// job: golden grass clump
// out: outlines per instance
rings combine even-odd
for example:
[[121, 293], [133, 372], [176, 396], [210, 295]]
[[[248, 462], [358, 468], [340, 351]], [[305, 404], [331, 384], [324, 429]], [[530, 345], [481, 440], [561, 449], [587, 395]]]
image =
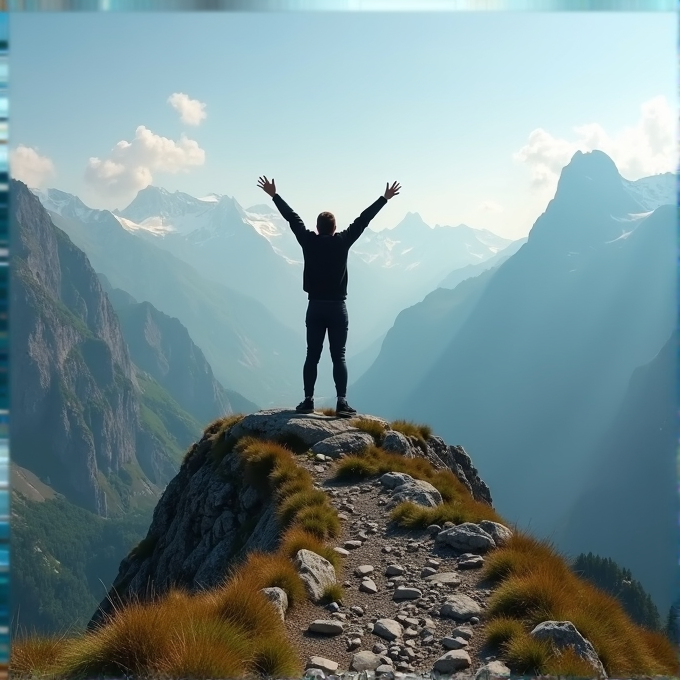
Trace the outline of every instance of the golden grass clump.
[[417, 424], [411, 421], [400, 419], [390, 422], [391, 429], [400, 432], [406, 436], [412, 436], [425, 443], [432, 433], [432, 428], [426, 424]]
[[307, 487], [290, 495], [281, 503], [277, 509], [277, 513], [282, 527], [286, 528], [293, 522], [300, 511], [306, 508], [314, 506], [325, 506], [328, 502], [328, 498], [325, 492], [319, 489], [311, 488]]
[[306, 593], [302, 580], [290, 559], [285, 555], [278, 553], [266, 553], [257, 551], [249, 554], [240, 570], [243, 585], [247, 579], [249, 587], [254, 590], [271, 587], [278, 587], [285, 591], [291, 607], [305, 599]]
[[538, 640], [523, 632], [519, 635], [515, 635], [504, 645], [504, 655], [511, 669], [515, 672], [523, 674], [542, 675], [548, 662], [554, 654], [550, 641], [544, 640]]
[[170, 677], [201, 678], [238, 677], [244, 673], [250, 649], [250, 641], [245, 633], [229, 623], [214, 618], [208, 619], [181, 621], [171, 635], [169, 648], [166, 655], [158, 660], [156, 667], [158, 673], [163, 676]]
[[425, 527], [431, 524], [442, 524], [447, 521], [458, 523], [469, 521], [477, 522], [485, 519], [498, 522], [503, 521], [492, 507], [473, 498], [467, 489], [451, 470], [436, 470], [426, 458], [405, 458], [399, 454], [386, 452], [378, 447], [373, 446], [358, 454], [347, 456], [339, 462], [336, 468], [336, 478], [350, 480], [376, 476], [391, 472], [401, 472], [430, 483], [441, 493], [444, 503], [433, 508], [425, 508], [408, 502], [401, 504], [394, 509], [391, 516], [399, 525], [409, 528]]
[[323, 541], [298, 526], [293, 526], [283, 535], [280, 548], [283, 553], [292, 559], [300, 549], [304, 549], [309, 550], [323, 557], [330, 562], [338, 573], [341, 566], [341, 556], [330, 547], [324, 544]]
[[[249, 664], [250, 673], [255, 673], [261, 676], [273, 678], [287, 678], [302, 677], [302, 666], [299, 658], [284, 633], [277, 635], [272, 635], [254, 640], [254, 648], [251, 653], [251, 658]], [[228, 677], [224, 675], [220, 677]]]
[[501, 647], [510, 640], [515, 637], [524, 633], [524, 628], [521, 621], [510, 617], [499, 616], [488, 623], [485, 630], [485, 642], [491, 646], [496, 647]]
[[[662, 675], [677, 675], [679, 668], [677, 650], [663, 634], [645, 630], [633, 623], [618, 600], [572, 572], [566, 561], [551, 544], [515, 531], [514, 536], [503, 546], [487, 555], [483, 576], [500, 583], [488, 603], [487, 639], [500, 643], [516, 672], [531, 672], [567, 674], [572, 671], [579, 671], [581, 663], [565, 653], [557, 654], [554, 650], [546, 655], [545, 647], [529, 636], [529, 631], [545, 620], [571, 621], [580, 633], [591, 642], [608, 674], [623, 675], [655, 674]], [[523, 629], [513, 628], [510, 620], [515, 620]]]
[[56, 635], [48, 636], [35, 636], [22, 633], [12, 636], [11, 646], [10, 667], [12, 675], [20, 676], [35, 675], [45, 675], [59, 662], [63, 653], [70, 641], [65, 637]]
[[332, 408], [322, 408], [320, 412], [324, 415], [333, 417], [336, 416], [336, 410]]
[[333, 602], [342, 603], [344, 596], [344, 591], [342, 587], [339, 583], [336, 583], [325, 587], [321, 602]]
[[373, 437], [376, 446], [380, 446], [384, 437], [387, 427], [380, 422], [375, 420], [361, 417], [357, 417], [352, 419], [349, 424], [354, 427], [369, 434]]

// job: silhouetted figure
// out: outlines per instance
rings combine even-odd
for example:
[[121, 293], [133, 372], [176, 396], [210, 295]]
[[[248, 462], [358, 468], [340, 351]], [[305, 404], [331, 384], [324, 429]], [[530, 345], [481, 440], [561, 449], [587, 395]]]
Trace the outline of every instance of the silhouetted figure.
[[258, 184], [273, 200], [280, 213], [288, 222], [303, 251], [304, 259], [303, 290], [308, 293], [308, 307], [306, 315], [307, 354], [303, 369], [304, 399], [295, 409], [301, 413], [311, 413], [314, 409], [314, 389], [317, 376], [317, 367], [321, 356], [325, 335], [327, 330], [333, 367], [333, 374], [337, 395], [336, 415], [343, 417], [353, 417], [357, 411], [347, 404], [346, 395], [348, 377], [345, 356], [345, 349], [348, 331], [348, 315], [345, 302], [347, 291], [347, 261], [349, 249], [388, 200], [399, 193], [400, 185], [396, 182], [386, 185], [385, 193], [370, 206], [344, 231], [337, 233], [335, 218], [331, 212], [321, 212], [317, 218], [316, 233], [307, 229], [301, 219], [277, 193], [274, 179], [270, 181], [264, 176], [259, 178]]

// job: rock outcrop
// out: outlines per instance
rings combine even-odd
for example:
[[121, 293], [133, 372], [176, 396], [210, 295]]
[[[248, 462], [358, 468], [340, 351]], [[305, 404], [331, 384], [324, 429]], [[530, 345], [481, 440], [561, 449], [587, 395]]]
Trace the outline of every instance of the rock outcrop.
[[[91, 621], [92, 627], [111, 609], [111, 602], [125, 601], [131, 597], [148, 598], [152, 593], [161, 594], [174, 585], [192, 590], [215, 585], [222, 580], [230, 566], [254, 549], [270, 551], [276, 548], [280, 531], [271, 499], [261, 497], [253, 487], [245, 485], [239, 473], [237, 454], [230, 449], [240, 437], [251, 436], [280, 442], [299, 452], [327, 447], [327, 451], [336, 449], [338, 442], [369, 444], [366, 433], [353, 426], [350, 420], [317, 414], [301, 414], [285, 409], [269, 409], [245, 416], [224, 432], [226, 455], [216, 463], [209, 454], [217, 431], [209, 430], [188, 454], [178, 474], [167, 487], [156, 508], [151, 526], [145, 540], [123, 560], [110, 592]], [[296, 559], [312, 601], [317, 601], [332, 580], [330, 571], [310, 562], [303, 550]], [[425, 504], [433, 505], [442, 500], [439, 492], [428, 484], [396, 473], [394, 493], [413, 487], [416, 501], [421, 497], [433, 499]], [[445, 469], [449, 448], [437, 438], [430, 437], [424, 451], [418, 446], [412, 455], [424, 455], [436, 461], [439, 469]], [[483, 488], [481, 480], [472, 478], [472, 482], [459, 472], [468, 484]], [[380, 423], [387, 429], [389, 423], [373, 416], [360, 416]], [[351, 549], [361, 546], [349, 545], [349, 540], [344, 548]]]
[[137, 378], [116, 315], [88, 259], [63, 232], [55, 227], [37, 198], [20, 182], [11, 180], [12, 206], [10, 217], [13, 233], [11, 280], [11, 305], [23, 311], [11, 323], [12, 365], [11, 377], [12, 411], [12, 456], [16, 463], [33, 472], [72, 502], [101, 515], [107, 515], [107, 500], [100, 476], [115, 475], [125, 465], [139, 462], [150, 480], [162, 486], [176, 471], [157, 440], [144, 429], [140, 420]]

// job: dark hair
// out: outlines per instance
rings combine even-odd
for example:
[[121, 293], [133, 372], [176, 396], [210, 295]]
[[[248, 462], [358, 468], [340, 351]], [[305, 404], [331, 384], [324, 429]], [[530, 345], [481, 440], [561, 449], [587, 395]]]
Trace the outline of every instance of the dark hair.
[[334, 233], [336, 225], [335, 218], [333, 214], [329, 212], [323, 212], [318, 215], [317, 220], [317, 230], [320, 235], [330, 235]]

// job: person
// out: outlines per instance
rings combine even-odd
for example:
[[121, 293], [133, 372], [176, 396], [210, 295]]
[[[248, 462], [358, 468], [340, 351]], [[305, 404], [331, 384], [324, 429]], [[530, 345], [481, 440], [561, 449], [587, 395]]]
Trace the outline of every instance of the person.
[[322, 212], [317, 217], [316, 232], [306, 229], [302, 220], [277, 193], [275, 181], [262, 176], [257, 183], [271, 198], [283, 217], [287, 220], [293, 233], [302, 248], [304, 258], [303, 289], [308, 295], [308, 306], [305, 319], [306, 327], [307, 351], [303, 372], [304, 400], [295, 408], [298, 413], [312, 413], [314, 409], [314, 389], [325, 336], [327, 331], [337, 397], [336, 415], [340, 417], [353, 417], [357, 412], [347, 402], [346, 393], [348, 376], [345, 358], [345, 350], [349, 323], [346, 303], [348, 274], [347, 269], [348, 252], [350, 248], [389, 199], [398, 194], [401, 187], [397, 182], [387, 183], [385, 193], [359, 215], [347, 229], [336, 233], [336, 223], [334, 215], [329, 212]]

